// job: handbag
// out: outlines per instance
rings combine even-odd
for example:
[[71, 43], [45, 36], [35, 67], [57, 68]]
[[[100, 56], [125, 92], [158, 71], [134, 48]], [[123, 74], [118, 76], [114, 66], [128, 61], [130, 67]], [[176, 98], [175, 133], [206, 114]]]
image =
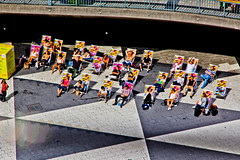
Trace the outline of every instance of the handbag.
[[25, 62], [24, 65], [24, 69], [29, 69], [30, 67], [29, 63]]

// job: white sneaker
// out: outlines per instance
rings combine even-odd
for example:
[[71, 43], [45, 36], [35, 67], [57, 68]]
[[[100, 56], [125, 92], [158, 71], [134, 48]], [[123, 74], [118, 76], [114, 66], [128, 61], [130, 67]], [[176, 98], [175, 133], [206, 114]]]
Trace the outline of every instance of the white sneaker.
[[195, 109], [196, 106], [192, 106], [192, 109]]
[[168, 108], [168, 111], [172, 109], [173, 108]]

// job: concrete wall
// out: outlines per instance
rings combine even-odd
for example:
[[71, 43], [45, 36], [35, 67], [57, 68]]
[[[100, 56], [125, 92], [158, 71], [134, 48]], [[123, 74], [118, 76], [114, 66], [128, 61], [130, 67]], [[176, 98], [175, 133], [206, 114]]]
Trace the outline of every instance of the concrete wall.
[[32, 5], [8, 4], [0, 4], [0, 14], [27, 14], [31, 15], [35, 14], [38, 15], [61, 16], [87, 17], [103, 17], [118, 18], [141, 19], [168, 21], [191, 23], [203, 25], [207, 25], [221, 27], [235, 29], [240, 30], [240, 20], [213, 16], [194, 14], [178, 12], [164, 11], [151, 10], [137, 9], [113, 8], [88, 7], [83, 7], [61, 6], [54, 6]]

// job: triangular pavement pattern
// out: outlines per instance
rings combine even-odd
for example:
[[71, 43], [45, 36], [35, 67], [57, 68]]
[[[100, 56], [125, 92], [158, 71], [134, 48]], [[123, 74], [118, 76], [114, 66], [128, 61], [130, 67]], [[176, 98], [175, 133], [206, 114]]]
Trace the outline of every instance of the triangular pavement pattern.
[[[235, 154], [231, 154], [222, 152], [199, 148], [182, 145], [175, 144], [162, 142], [149, 140], [146, 140], [147, 145], [148, 147], [150, 158], [152, 160], [171, 160], [175, 159], [184, 160], [224, 160], [235, 160], [240, 159], [240, 156]], [[195, 137], [196, 140], [199, 137]]]
[[129, 137], [106, 133], [104, 133], [87, 130], [72, 128], [55, 125], [46, 124], [21, 120], [16, 120], [16, 130], [17, 142], [16, 140], [17, 148], [17, 160], [36, 159], [48, 159], [81, 152], [93, 150], [95, 149], [133, 141], [140, 140], [137, 138]]
[[53, 73], [54, 74], [51, 74], [51, 70], [49, 70], [42, 72], [43, 71], [34, 73], [32, 73], [19, 75], [14, 76], [14, 78], [18, 78], [32, 80], [45, 82], [58, 84], [60, 83], [62, 78], [62, 74], [60, 74], [60, 76], [58, 71]]
[[206, 116], [200, 115], [202, 116], [196, 117], [194, 115], [194, 111], [192, 108], [193, 104], [183, 103], [179, 103], [178, 107], [173, 107], [172, 110], [168, 111], [167, 106], [163, 106], [160, 104], [164, 101], [160, 99], [156, 100], [151, 110], [142, 110], [141, 106], [143, 97], [139, 96], [136, 96], [135, 100], [136, 102], [138, 111], [145, 137], [147, 138], [151, 137], [158, 136], [180, 131], [207, 126], [220, 123], [236, 120], [240, 119], [240, 112], [224, 109], [219, 109], [219, 112], [217, 116]]
[[116, 106], [111, 106], [114, 100], [112, 99], [107, 102], [107, 105], [104, 101], [67, 108], [51, 111], [37, 114], [20, 117], [19, 119], [22, 119], [32, 121], [54, 124], [76, 128], [86, 129], [96, 131], [121, 135], [129, 136], [133, 137], [144, 138], [143, 132], [141, 124], [135, 102], [134, 100], [129, 101], [127, 105], [123, 106], [123, 108]]
[[188, 146], [217, 151], [229, 153], [236, 154], [240, 155], [240, 141], [239, 137], [240, 133], [240, 120], [236, 120], [234, 121], [233, 121], [222, 123], [196, 128], [178, 132], [168, 134], [154, 137], [150, 138], [149, 139], [157, 141]]
[[[62, 94], [59, 98], [56, 97], [57, 93], [57, 84], [51, 83], [32, 80], [22, 79], [18, 78], [14, 78], [14, 80], [15, 92], [19, 93], [14, 97], [15, 101], [15, 111], [16, 117], [44, 112], [60, 109], [79, 105], [83, 105], [95, 102], [97, 102], [97, 90], [90, 89], [88, 93], [81, 98], [83, 99], [79, 99], [79, 97], [74, 94], [66, 93]], [[95, 85], [95, 81], [90, 84]], [[71, 88], [69, 92], [73, 92]]]
[[131, 142], [128, 142], [120, 144], [110, 146], [92, 150], [78, 153], [68, 155], [59, 157], [53, 158], [53, 160], [66, 160], [73, 159], [84, 160], [88, 159], [97, 160], [114, 160], [112, 159], [125, 160], [132, 159], [132, 160], [136, 159], [137, 160], [139, 159], [150, 160], [150, 158], [145, 140], [143, 139], [144, 140], [139, 140]]
[[6, 159], [12, 160], [16, 159], [16, 145], [15, 128], [15, 120], [13, 119], [7, 119], [9, 120], [4, 120], [0, 121], [0, 127], [1, 125], [0, 134], [0, 151], [1, 159], [8, 160]]

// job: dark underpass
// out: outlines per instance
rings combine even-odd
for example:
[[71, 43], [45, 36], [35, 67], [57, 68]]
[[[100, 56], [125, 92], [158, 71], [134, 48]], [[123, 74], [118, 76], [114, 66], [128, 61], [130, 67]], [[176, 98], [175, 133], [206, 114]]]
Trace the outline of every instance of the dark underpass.
[[240, 37], [240, 31], [230, 29], [181, 23], [168, 22], [162, 21], [137, 20], [131, 19], [121, 19], [99, 18], [83, 18], [43, 16], [11, 15], [0, 15], [0, 41], [20, 42], [28, 43], [34, 41], [39, 43], [42, 35], [50, 35], [54, 38], [64, 39], [64, 44], [74, 44], [76, 40], [82, 40], [86, 42], [86, 44], [107, 45], [113, 45], [129, 47], [136, 47], [156, 49], [176, 49], [197, 51], [228, 55], [235, 55], [237, 59], [240, 57], [238, 51], [238, 37]]

